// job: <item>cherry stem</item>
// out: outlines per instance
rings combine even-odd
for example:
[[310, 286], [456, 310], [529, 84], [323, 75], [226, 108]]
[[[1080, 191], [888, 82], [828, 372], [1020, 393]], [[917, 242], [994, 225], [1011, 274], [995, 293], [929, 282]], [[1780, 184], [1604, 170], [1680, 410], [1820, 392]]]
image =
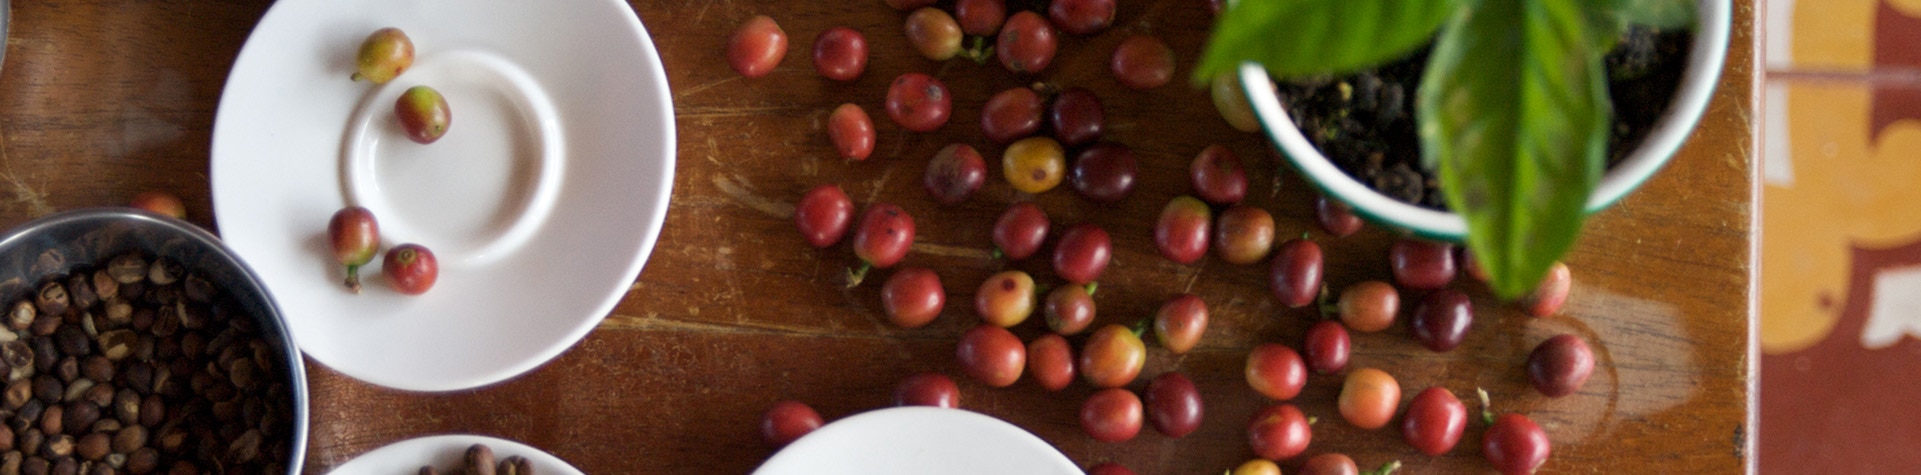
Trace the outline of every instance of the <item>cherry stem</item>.
[[1307, 424], [1311, 426], [1318, 424], [1318, 417], [1311, 416], [1307, 418]]
[[1363, 475], [1388, 475], [1402, 467], [1401, 461], [1396, 460], [1394, 461], [1390, 461], [1374, 471], [1365, 472]]
[[344, 285], [352, 292], [356, 294], [360, 293], [361, 285], [357, 272], [360, 265], [348, 265]]
[[980, 64], [986, 64], [988, 60], [992, 57], [994, 50], [985, 43], [986, 38], [982, 36], [972, 37], [972, 46], [959, 53], [959, 55]]
[[1493, 425], [1495, 416], [1491, 409], [1491, 405], [1489, 396], [1485, 389], [1477, 387], [1476, 391], [1480, 402], [1482, 406], [1481, 417], [1485, 424]]
[[847, 280], [846, 288], [851, 289], [859, 286], [864, 279], [865, 275], [872, 269], [871, 263], [862, 262], [860, 266], [849, 270], [846, 276]]
[[990, 254], [990, 260], [1000, 260], [1005, 258], [1005, 254], [1000, 248], [996, 246], [992, 250]]
[[1085, 293], [1089, 295], [1090, 297], [1094, 295], [1098, 289], [1098, 282], [1090, 282], [1084, 287]]
[[1339, 318], [1339, 306], [1337, 302], [1333, 300], [1328, 286], [1324, 282], [1320, 289], [1317, 306], [1322, 318], [1331, 320]]
[[1130, 328], [1130, 329], [1135, 336], [1144, 340], [1146, 335], [1151, 328], [1153, 317], [1145, 317], [1135, 322]]

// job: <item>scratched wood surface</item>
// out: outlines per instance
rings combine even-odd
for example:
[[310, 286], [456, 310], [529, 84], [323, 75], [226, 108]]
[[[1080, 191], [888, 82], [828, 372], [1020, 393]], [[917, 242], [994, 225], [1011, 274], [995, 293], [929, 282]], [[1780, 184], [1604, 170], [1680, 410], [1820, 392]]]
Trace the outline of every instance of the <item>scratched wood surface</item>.
[[[320, 473], [384, 444], [421, 435], [468, 431], [511, 438], [545, 449], [591, 473], [744, 473], [773, 453], [756, 435], [761, 411], [781, 399], [805, 400], [831, 419], [889, 405], [893, 384], [916, 371], [942, 371], [961, 380], [963, 406], [1030, 429], [1083, 465], [1117, 460], [1143, 473], [1217, 473], [1252, 456], [1244, 434], [1250, 416], [1266, 403], [1240, 377], [1247, 347], [1266, 340], [1296, 344], [1313, 314], [1280, 308], [1266, 290], [1266, 266], [1233, 266], [1211, 257], [1195, 265], [1175, 265], [1157, 257], [1150, 238], [1153, 219], [1167, 199], [1188, 192], [1185, 165], [1207, 144], [1225, 144], [1244, 159], [1254, 179], [1249, 201], [1274, 213], [1281, 237], [1307, 232], [1326, 249], [1330, 285], [1387, 278], [1386, 249], [1396, 235], [1372, 228], [1347, 238], [1325, 237], [1312, 224], [1310, 191], [1257, 135], [1235, 132], [1219, 119], [1204, 92], [1178, 82], [1146, 92], [1125, 91], [1105, 70], [1113, 47], [1130, 34], [1158, 35], [1175, 49], [1184, 78], [1202, 45], [1209, 20], [1200, 0], [1123, 1], [1115, 26], [1094, 38], [1065, 37], [1055, 63], [1037, 77], [1015, 77], [995, 65], [929, 61], [914, 54], [900, 31], [904, 15], [873, 1], [634, 2], [667, 64], [680, 140], [672, 203], [663, 234], [641, 277], [615, 311], [579, 345], [532, 373], [491, 387], [446, 394], [405, 393], [369, 386], [309, 362], [314, 415], [306, 469]], [[1556, 444], [1544, 472], [1728, 473], [1751, 470], [1751, 313], [1755, 1], [1740, 0], [1725, 76], [1700, 128], [1670, 167], [1619, 205], [1592, 220], [1570, 261], [1577, 283], [1564, 316], [1531, 320], [1464, 281], [1480, 312], [1464, 346], [1446, 355], [1422, 350], [1403, 328], [1355, 336], [1354, 366], [1382, 367], [1400, 379], [1406, 399], [1425, 386], [1442, 385], [1465, 398], [1485, 386], [1503, 409], [1530, 413]], [[215, 107], [234, 56], [269, 3], [261, 1], [48, 0], [15, 3], [0, 86], [0, 224], [16, 224], [53, 210], [123, 203], [142, 190], [167, 190], [185, 197], [192, 220], [211, 227], [207, 157]], [[1002, 263], [988, 257], [990, 223], [1010, 202], [1039, 201], [1057, 224], [1095, 221], [1114, 235], [1115, 257], [1097, 297], [1101, 322], [1131, 322], [1177, 291], [1198, 293], [1213, 311], [1202, 347], [1183, 357], [1150, 348], [1146, 375], [1179, 370], [1199, 382], [1207, 408], [1202, 429], [1180, 440], [1147, 431], [1126, 444], [1094, 443], [1076, 427], [1077, 408], [1091, 390], [1079, 385], [1051, 394], [1028, 382], [993, 390], [961, 377], [952, 352], [958, 335], [977, 321], [970, 309], [976, 285], [995, 270], [1020, 267], [1050, 280], [1043, 263]], [[1142, 162], [1140, 187], [1120, 204], [1094, 205], [1064, 188], [1038, 196], [1019, 195], [993, 172], [983, 192], [961, 206], [939, 207], [918, 184], [928, 156], [950, 141], [972, 144], [994, 163], [1002, 149], [981, 137], [977, 110], [993, 91], [1038, 82], [1093, 89], [1107, 105], [1108, 139], [1132, 147]], [[907, 264], [937, 268], [948, 292], [949, 306], [936, 323], [918, 330], [892, 329], [878, 312], [878, 285], [842, 291], [836, 278], [853, 260], [847, 249], [814, 250], [793, 231], [789, 215], [800, 192], [820, 183], [839, 183], [861, 204], [896, 202], [916, 217], [920, 232]], [[1309, 453], [1344, 451], [1369, 467], [1398, 458], [1414, 473], [1485, 472], [1477, 423], [1453, 453], [1434, 459], [1412, 450], [1394, 430], [1363, 431], [1341, 422], [1334, 409], [1338, 378], [1316, 375], [1296, 404], [1320, 419]], [[1522, 361], [1533, 345], [1557, 333], [1579, 333], [1596, 349], [1597, 371], [1580, 394], [1554, 401], [1538, 396], [1526, 385]], [[887, 82], [910, 70], [934, 74], [954, 90], [954, 118], [935, 134], [906, 134], [880, 113]], [[769, 78], [741, 79], [722, 60], [726, 35], [747, 17], [764, 13], [776, 17], [791, 38], [787, 58]], [[855, 26], [868, 36], [874, 53], [866, 75], [848, 85], [818, 78], [808, 58], [814, 35], [832, 26]], [[822, 130], [828, 110], [844, 101], [863, 105], [878, 119], [879, 145], [874, 158], [858, 164], [837, 160]], [[1030, 322], [1016, 331], [1029, 338], [1042, 330]]]

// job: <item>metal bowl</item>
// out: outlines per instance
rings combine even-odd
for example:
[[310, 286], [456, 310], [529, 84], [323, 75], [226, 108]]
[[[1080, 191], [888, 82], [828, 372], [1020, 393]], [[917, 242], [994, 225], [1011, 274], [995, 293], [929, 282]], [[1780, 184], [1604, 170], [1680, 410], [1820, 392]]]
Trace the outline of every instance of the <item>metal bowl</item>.
[[309, 395], [300, 353], [284, 323], [278, 307], [254, 273], [215, 236], [190, 223], [131, 208], [95, 208], [63, 212], [37, 219], [0, 235], [0, 296], [6, 304], [28, 295], [48, 276], [64, 275], [79, 267], [91, 267], [133, 250], [150, 257], [176, 260], [189, 272], [204, 276], [258, 323], [258, 332], [282, 359], [292, 398], [291, 444], [286, 465], [288, 474], [298, 473], [303, 465], [308, 433]]

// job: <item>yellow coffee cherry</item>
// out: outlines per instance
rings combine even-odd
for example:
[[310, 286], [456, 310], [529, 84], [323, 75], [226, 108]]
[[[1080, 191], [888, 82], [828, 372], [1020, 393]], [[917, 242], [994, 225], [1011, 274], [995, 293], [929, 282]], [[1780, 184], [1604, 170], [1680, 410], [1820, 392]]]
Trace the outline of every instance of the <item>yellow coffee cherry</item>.
[[1031, 137], [1011, 143], [1004, 152], [1002, 165], [1005, 179], [1020, 191], [1036, 194], [1045, 192], [1058, 186], [1064, 177], [1065, 169], [1064, 151], [1061, 145], [1051, 137]]

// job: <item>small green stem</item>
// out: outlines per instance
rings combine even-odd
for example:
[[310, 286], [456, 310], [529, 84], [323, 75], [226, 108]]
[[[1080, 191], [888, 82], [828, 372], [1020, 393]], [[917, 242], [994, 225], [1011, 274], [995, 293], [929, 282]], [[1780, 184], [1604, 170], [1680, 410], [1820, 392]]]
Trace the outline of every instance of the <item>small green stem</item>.
[[1098, 289], [1098, 282], [1089, 282], [1085, 287], [1085, 293], [1091, 297], [1095, 294]]
[[1153, 317], [1146, 317], [1135, 322], [1130, 328], [1132, 332], [1135, 336], [1144, 340], [1152, 325]]
[[1005, 254], [1000, 248], [996, 246], [992, 250], [990, 254], [990, 260], [1000, 260], [1005, 258]]
[[981, 36], [976, 36], [971, 38], [973, 43], [969, 48], [965, 49], [959, 53], [960, 56], [973, 61], [979, 64], [986, 64], [988, 60], [992, 57], [994, 50], [985, 43], [987, 37]]
[[1324, 282], [1320, 288], [1317, 307], [1323, 319], [1338, 319], [1340, 310], [1337, 301], [1333, 299], [1329, 288]]
[[344, 284], [350, 291], [356, 294], [360, 293], [361, 285], [357, 272], [360, 265], [347, 265], [346, 276]]
[[1393, 472], [1401, 468], [1402, 464], [1398, 460], [1388, 462], [1376, 470], [1363, 473], [1362, 475], [1389, 475]]
[[1490, 399], [1488, 393], [1482, 388], [1477, 387], [1476, 391], [1480, 402], [1482, 406], [1481, 417], [1485, 424], [1492, 425], [1495, 417], [1491, 407]]
[[864, 279], [865, 275], [872, 269], [872, 265], [866, 262], [862, 262], [858, 267], [849, 270], [846, 276], [847, 280], [846, 288], [851, 289], [859, 286]]

